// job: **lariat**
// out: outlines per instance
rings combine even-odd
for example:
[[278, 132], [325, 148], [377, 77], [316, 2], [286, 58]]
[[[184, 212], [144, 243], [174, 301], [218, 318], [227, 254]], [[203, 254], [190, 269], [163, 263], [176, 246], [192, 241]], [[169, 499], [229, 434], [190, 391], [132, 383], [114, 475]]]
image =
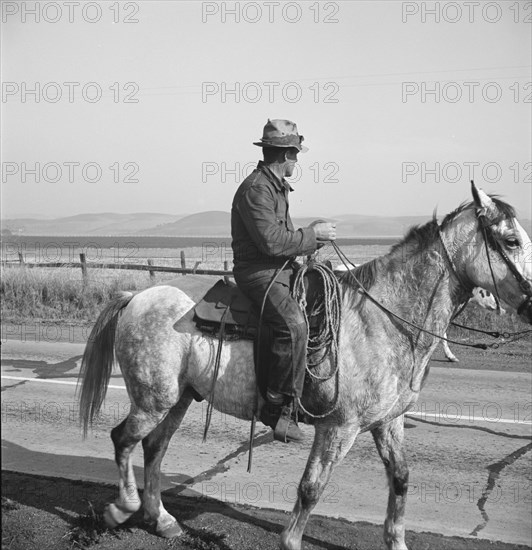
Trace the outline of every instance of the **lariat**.
[[[324, 418], [335, 410], [339, 394], [339, 376], [338, 343], [341, 319], [341, 299], [340, 286], [337, 278], [331, 268], [327, 265], [309, 257], [308, 261], [297, 272], [294, 279], [292, 294], [303, 312], [307, 327], [308, 336], [306, 370], [311, 380], [318, 382], [325, 382], [335, 377], [335, 395], [333, 404], [328, 412], [321, 414], [311, 413], [306, 409], [298, 397], [298, 405], [304, 413], [313, 418]], [[314, 271], [321, 281], [320, 289], [322, 289], [323, 295], [320, 299], [313, 300], [310, 311], [308, 311], [307, 295], [304, 282], [305, 276]], [[318, 374], [314, 371], [328, 359], [331, 366], [330, 372], [324, 376]], [[311, 330], [309, 319], [314, 317], [319, 320], [319, 327], [315, 330]]]

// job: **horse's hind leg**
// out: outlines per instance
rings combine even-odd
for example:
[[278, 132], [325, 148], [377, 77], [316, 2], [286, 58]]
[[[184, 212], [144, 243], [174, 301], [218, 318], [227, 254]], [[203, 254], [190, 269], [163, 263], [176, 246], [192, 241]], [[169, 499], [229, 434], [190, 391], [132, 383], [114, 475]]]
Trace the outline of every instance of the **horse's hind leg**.
[[309, 515], [321, 496], [333, 469], [344, 457], [352, 446], [359, 431], [358, 425], [352, 424], [341, 426], [332, 426], [316, 425], [314, 443], [302, 478], [299, 485], [297, 502], [293, 510], [289, 524], [281, 535], [281, 547], [285, 550], [300, 550], [302, 537]]
[[389, 422], [373, 429], [372, 433], [378, 450], [385, 467], [389, 483], [389, 497], [384, 532], [384, 539], [389, 550], [407, 550], [405, 539], [404, 517], [408, 485], [409, 472], [403, 448], [404, 430], [404, 417], [400, 416]]
[[144, 452], [144, 470], [145, 482], [143, 496], [144, 514], [145, 520], [151, 523], [155, 523], [155, 528], [157, 535], [167, 538], [177, 537], [182, 534], [182, 529], [174, 517], [168, 513], [161, 502], [160, 485], [160, 465], [167, 450], [170, 439], [181, 423], [192, 401], [192, 395], [186, 390], [178, 402], [170, 411], [164, 420], [147, 436], [142, 441]]
[[110, 528], [114, 528], [125, 521], [140, 508], [141, 504], [131, 460], [131, 454], [137, 443], [150, 433], [164, 417], [166, 413], [154, 414], [148, 414], [133, 407], [127, 418], [111, 431], [111, 435], [115, 448], [115, 460], [119, 470], [119, 495], [115, 502], [108, 504], [104, 513], [105, 524]]

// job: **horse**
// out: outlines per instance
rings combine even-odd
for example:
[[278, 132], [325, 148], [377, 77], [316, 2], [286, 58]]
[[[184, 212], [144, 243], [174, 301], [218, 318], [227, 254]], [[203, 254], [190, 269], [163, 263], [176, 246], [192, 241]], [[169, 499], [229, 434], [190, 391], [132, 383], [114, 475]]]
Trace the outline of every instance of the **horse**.
[[[299, 550], [308, 517], [321, 496], [335, 466], [339, 464], [361, 432], [371, 431], [389, 481], [389, 495], [384, 527], [384, 541], [388, 550], [406, 550], [404, 517], [409, 473], [404, 447], [404, 414], [414, 406], [428, 374], [428, 362], [454, 314], [467, 302], [475, 285], [490, 290], [520, 315], [528, 323], [532, 324], [532, 271], [530, 257], [531, 240], [516, 218], [515, 210], [500, 198], [488, 195], [472, 183], [473, 201], [462, 204], [438, 223], [435, 217], [424, 225], [411, 228], [404, 238], [386, 254], [339, 278], [342, 307], [336, 358], [339, 370], [339, 385], [332, 379], [317, 381], [308, 376], [301, 402], [307, 412], [328, 411], [332, 402], [337, 404], [327, 417], [314, 419], [314, 441], [297, 491], [297, 501], [280, 541], [282, 550]], [[162, 284], [135, 294], [123, 292], [105, 307], [92, 330], [81, 364], [80, 418], [85, 436], [104, 399], [115, 357], [120, 366], [131, 403], [129, 416], [111, 431], [119, 474], [117, 499], [105, 507], [104, 520], [111, 529], [122, 523], [143, 506], [145, 519], [160, 537], [179, 537], [184, 531], [176, 519], [162, 505], [160, 491], [160, 464], [174, 432], [178, 429], [192, 400], [200, 395], [218, 410], [244, 420], [253, 419], [257, 394], [251, 341], [225, 341], [221, 349], [218, 379], [215, 391], [211, 392], [217, 340], [198, 331], [192, 321], [195, 302], [178, 288]], [[144, 490], [141, 502], [132, 466], [131, 452], [141, 440], [144, 453]], [[318, 367], [317, 374], [328, 375], [333, 359], [327, 359]]]
[[[475, 287], [472, 292], [472, 296], [469, 300], [468, 304], [475, 304], [480, 307], [489, 311], [498, 311], [501, 316], [506, 311], [501, 307], [497, 308], [497, 302], [493, 294], [487, 290], [477, 287]], [[445, 357], [450, 362], [459, 362], [459, 360], [450, 349], [447, 339], [447, 332], [444, 332], [442, 342], [442, 346]], [[334, 273], [338, 275], [342, 274], [349, 270], [349, 267], [339, 263], [334, 269]], [[353, 268], [360, 267], [361, 264], [352, 264]]]

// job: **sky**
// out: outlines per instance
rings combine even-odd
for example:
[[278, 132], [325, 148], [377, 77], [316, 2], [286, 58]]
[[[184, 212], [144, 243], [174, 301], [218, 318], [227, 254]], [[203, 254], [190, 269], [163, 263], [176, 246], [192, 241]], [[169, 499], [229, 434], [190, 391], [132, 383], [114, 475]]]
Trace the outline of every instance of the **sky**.
[[524, 0], [462, 3], [450, 2], [356, 1], [326, 2], [186, 2], [182, 1], [102, 2], [2, 2], [2, 139], [2, 216], [6, 218], [26, 216], [59, 217], [91, 212], [158, 212], [179, 215], [211, 210], [229, 211], [236, 188], [260, 158], [261, 150], [251, 143], [259, 139], [268, 117], [295, 120], [309, 150], [301, 158], [290, 198], [292, 215], [324, 217], [353, 213], [384, 216], [445, 214], [470, 197], [470, 177], [487, 192], [499, 194], [518, 209], [519, 215], [530, 218], [532, 206], [531, 119], [531, 3]]

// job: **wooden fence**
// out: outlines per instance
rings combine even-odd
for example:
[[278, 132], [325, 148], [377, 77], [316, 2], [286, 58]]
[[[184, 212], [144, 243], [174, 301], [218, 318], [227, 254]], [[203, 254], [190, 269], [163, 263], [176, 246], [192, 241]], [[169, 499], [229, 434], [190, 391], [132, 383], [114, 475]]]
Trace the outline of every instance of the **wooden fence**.
[[84, 253], [80, 253], [80, 262], [59, 262], [37, 263], [30, 263], [26, 262], [22, 253], [18, 253], [19, 261], [2, 261], [2, 266], [22, 266], [32, 268], [81, 268], [83, 282], [87, 283], [89, 279], [89, 269], [112, 269], [148, 271], [152, 281], [155, 277], [155, 273], [160, 272], [179, 273], [183, 275], [192, 274], [223, 276], [227, 279], [232, 273], [228, 266], [228, 260], [224, 261], [224, 270], [215, 270], [199, 268], [202, 262], [196, 261], [194, 267], [190, 268], [186, 266], [186, 260], [184, 250], [180, 254], [181, 267], [161, 266], [155, 266], [152, 259], [147, 259], [147, 264], [110, 263], [94, 262], [87, 262], [86, 257]]

